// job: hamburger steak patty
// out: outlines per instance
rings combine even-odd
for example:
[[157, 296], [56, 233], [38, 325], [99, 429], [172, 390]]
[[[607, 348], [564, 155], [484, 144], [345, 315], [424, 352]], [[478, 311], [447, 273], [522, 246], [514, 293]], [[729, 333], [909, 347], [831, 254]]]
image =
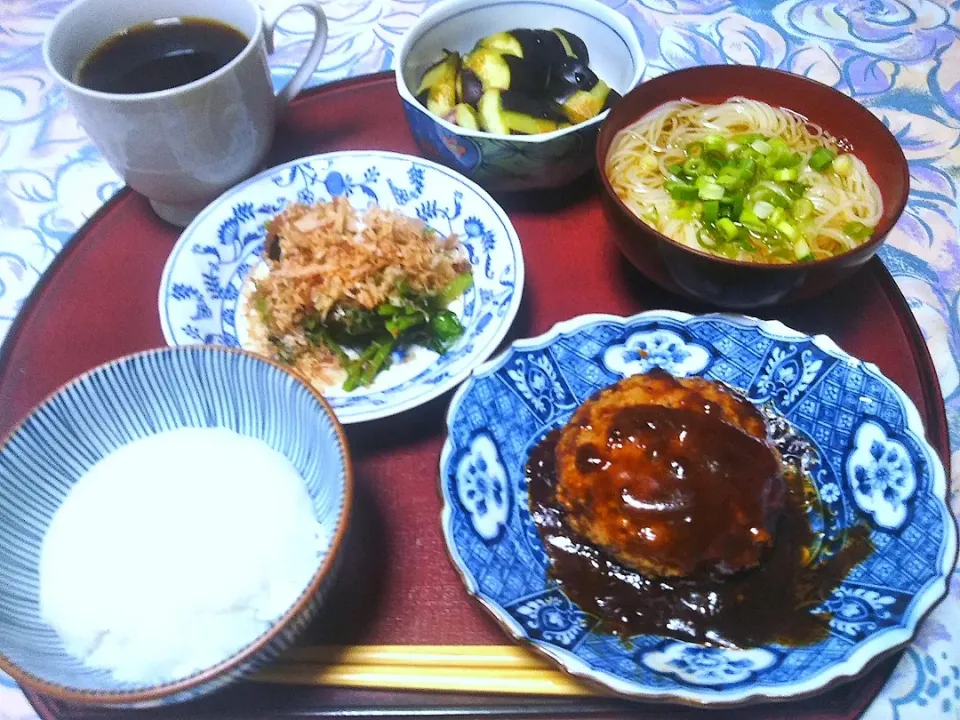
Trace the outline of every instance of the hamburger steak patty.
[[764, 419], [753, 405], [718, 383], [700, 378], [675, 378], [660, 369], [622, 380], [585, 401], [562, 430], [556, 450], [557, 499], [566, 510], [570, 526], [626, 566], [651, 576], [686, 576], [702, 571], [729, 574], [758, 565], [763, 551], [772, 544], [774, 529], [785, 502], [786, 487], [781, 458], [768, 439]]

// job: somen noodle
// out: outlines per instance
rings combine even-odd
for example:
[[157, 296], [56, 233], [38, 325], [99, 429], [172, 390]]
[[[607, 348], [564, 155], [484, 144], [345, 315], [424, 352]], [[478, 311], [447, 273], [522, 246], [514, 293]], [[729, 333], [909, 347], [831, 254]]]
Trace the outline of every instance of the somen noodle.
[[664, 104], [616, 134], [606, 160], [605, 173], [618, 196], [638, 217], [668, 237], [685, 245], [738, 260], [768, 263], [787, 263], [827, 258], [851, 250], [869, 238], [882, 214], [882, 194], [863, 163], [820, 127], [792, 111], [742, 97], [734, 97], [719, 105], [703, 104], [684, 99]]

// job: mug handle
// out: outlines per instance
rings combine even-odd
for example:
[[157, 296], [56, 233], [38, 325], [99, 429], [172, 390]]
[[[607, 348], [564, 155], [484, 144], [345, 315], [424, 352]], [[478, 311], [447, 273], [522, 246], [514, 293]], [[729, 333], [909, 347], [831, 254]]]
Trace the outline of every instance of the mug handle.
[[266, 7], [262, 6], [264, 21], [264, 35], [267, 52], [271, 55], [274, 51], [274, 37], [277, 23], [286, 12], [295, 8], [301, 8], [313, 16], [316, 25], [312, 41], [305, 58], [292, 77], [276, 95], [276, 103], [278, 112], [282, 113], [290, 102], [303, 88], [318, 65], [326, 46], [328, 31], [327, 19], [318, 0], [275, 0]]

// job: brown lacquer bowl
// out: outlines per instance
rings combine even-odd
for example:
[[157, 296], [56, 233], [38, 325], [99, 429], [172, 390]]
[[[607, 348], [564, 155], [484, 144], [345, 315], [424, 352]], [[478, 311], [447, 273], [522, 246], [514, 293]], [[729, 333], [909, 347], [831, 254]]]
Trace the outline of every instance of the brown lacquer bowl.
[[[855, 272], [874, 255], [903, 212], [909, 193], [909, 169], [901, 147], [885, 125], [866, 108], [837, 90], [807, 78], [777, 70], [747, 66], [714, 65], [687, 69], [663, 75], [637, 86], [615, 106], [601, 128], [596, 149], [596, 158], [603, 186], [604, 207], [620, 250], [646, 277], [666, 289], [730, 309], [748, 309], [819, 295]], [[706, 103], [718, 103], [739, 95], [796, 111], [846, 144], [863, 161], [881, 190], [884, 209], [880, 220], [868, 242], [844, 254], [813, 262], [777, 265], [731, 260], [689, 247], [668, 238], [639, 219], [616, 195], [604, 172], [608, 151], [617, 132], [665, 103], [685, 98]]]

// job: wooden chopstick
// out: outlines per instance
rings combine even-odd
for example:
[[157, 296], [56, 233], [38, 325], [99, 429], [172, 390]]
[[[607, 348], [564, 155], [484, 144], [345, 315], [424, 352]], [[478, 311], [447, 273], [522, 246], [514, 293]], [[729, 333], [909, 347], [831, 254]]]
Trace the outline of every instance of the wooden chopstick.
[[294, 685], [322, 685], [359, 688], [392, 689], [567, 696], [588, 696], [596, 693], [525, 649], [513, 646], [367, 646], [339, 647], [327, 646], [295, 649], [284, 655], [279, 662], [260, 671], [252, 680], [257, 682]]
[[521, 647], [514, 646], [396, 645], [378, 646], [317, 646], [292, 649], [282, 656], [280, 663], [340, 664], [349, 665], [406, 665], [472, 668], [550, 669], [554, 668], [548, 661]]
[[551, 670], [506, 670], [491, 668], [442, 668], [434, 666], [414, 666], [332, 665], [322, 666], [300, 665], [273, 665], [259, 672], [252, 680], [265, 683], [296, 685], [321, 685], [360, 688], [399, 689], [481, 693], [579, 696], [594, 695], [591, 690], [557, 671]]

